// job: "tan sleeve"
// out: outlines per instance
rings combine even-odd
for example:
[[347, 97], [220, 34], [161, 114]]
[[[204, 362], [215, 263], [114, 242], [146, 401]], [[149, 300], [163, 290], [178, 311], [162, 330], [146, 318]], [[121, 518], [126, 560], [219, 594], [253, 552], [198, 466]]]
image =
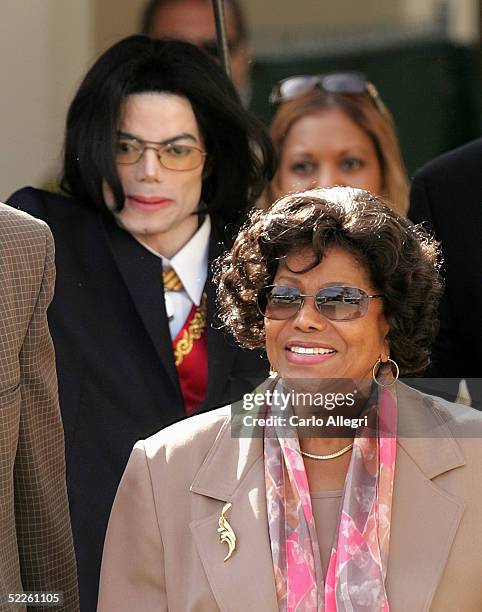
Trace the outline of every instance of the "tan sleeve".
[[70, 522], [65, 476], [64, 437], [58, 402], [57, 382], [53, 347], [48, 327], [46, 312], [52, 298], [55, 278], [53, 238], [47, 226], [42, 223], [45, 240], [45, 250], [43, 254], [34, 252], [33, 257], [46, 257], [39, 292], [20, 352], [20, 383], [21, 403], [18, 442], [14, 468], [15, 508], [17, 536], [23, 587], [27, 591], [50, 591], [63, 593], [64, 603], [62, 610], [76, 612], [79, 608], [76, 566]]
[[133, 450], [118, 489], [110, 517], [104, 548], [100, 580], [100, 590], [97, 612], [131, 612], [136, 609], [145, 612], [164, 612], [168, 610], [165, 582], [163, 546], [156, 513], [150, 474], [143, 442], [138, 442]]

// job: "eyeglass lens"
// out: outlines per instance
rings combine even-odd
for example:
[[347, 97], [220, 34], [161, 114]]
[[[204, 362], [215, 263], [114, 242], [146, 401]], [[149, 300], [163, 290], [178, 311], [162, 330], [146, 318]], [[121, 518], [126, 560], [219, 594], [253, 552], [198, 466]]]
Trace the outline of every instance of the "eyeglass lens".
[[288, 78], [280, 82], [275, 90], [271, 94], [270, 99], [272, 103], [289, 100], [307, 94], [316, 87], [320, 87], [324, 91], [332, 93], [341, 93], [362, 94], [367, 91], [367, 81], [366, 77], [363, 73], [353, 72], [347, 72], [345, 73], [336, 73], [324, 75], [305, 75]]
[[201, 163], [204, 156], [203, 151], [192, 146], [176, 143], [172, 143], [164, 145], [149, 144], [136, 140], [119, 137], [116, 143], [116, 162], [120, 164], [132, 164], [136, 163], [140, 160], [146, 149], [151, 149], [155, 150], [160, 162], [165, 168], [175, 170], [189, 170], [197, 168]]
[[261, 313], [265, 317], [276, 320], [288, 319], [296, 315], [304, 303], [305, 297], [314, 297], [317, 309], [325, 317], [332, 320], [350, 320], [358, 318], [366, 314], [368, 306], [368, 295], [362, 290], [354, 287], [338, 286], [327, 287], [322, 289], [314, 296], [302, 296], [297, 288], [277, 285], [263, 288], [258, 295], [258, 306]]
[[323, 76], [321, 79], [322, 88], [329, 92], [350, 93], [365, 93], [367, 81], [365, 75], [358, 73], [338, 73]]

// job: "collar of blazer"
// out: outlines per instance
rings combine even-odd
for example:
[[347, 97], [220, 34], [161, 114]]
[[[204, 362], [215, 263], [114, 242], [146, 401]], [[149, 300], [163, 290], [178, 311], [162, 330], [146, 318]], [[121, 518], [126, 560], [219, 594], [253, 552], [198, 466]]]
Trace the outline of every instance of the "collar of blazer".
[[[434, 480], [437, 476], [461, 467], [466, 463], [461, 449], [450, 429], [450, 413], [439, 406], [435, 407], [432, 399], [401, 383], [397, 383], [399, 430], [387, 587], [392, 609], [428, 610], [446, 563], [464, 508], [462, 501], [439, 486]], [[192, 521], [190, 527], [205, 571], [221, 610], [232, 612], [244, 609], [262, 609], [267, 612], [278, 612], [267, 523], [262, 452], [262, 438], [232, 438], [229, 417], [227, 417], [214, 444], [191, 485], [191, 492], [219, 500], [219, 509], [215, 515]], [[223, 562], [225, 547], [217, 546], [215, 528], [223, 506], [226, 501], [233, 503], [227, 518], [237, 537], [236, 551], [227, 562]]]

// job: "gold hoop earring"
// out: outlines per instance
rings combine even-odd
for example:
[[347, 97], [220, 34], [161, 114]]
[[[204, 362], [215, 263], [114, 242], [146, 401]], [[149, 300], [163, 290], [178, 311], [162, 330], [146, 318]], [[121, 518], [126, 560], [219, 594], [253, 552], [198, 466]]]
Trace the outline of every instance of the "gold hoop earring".
[[[372, 378], [375, 383], [382, 388], [387, 388], [391, 386], [398, 380], [400, 371], [397, 363], [392, 359], [388, 356], [386, 361], [382, 363], [380, 356], [377, 361], [374, 365], [372, 369]], [[381, 367], [389, 363], [390, 364], [390, 368], [393, 378], [391, 382], [387, 384], [384, 384], [377, 379], [377, 375], [381, 368]], [[395, 374], [393, 374], [393, 365], [395, 369]], [[375, 373], [376, 367], [377, 369]]]

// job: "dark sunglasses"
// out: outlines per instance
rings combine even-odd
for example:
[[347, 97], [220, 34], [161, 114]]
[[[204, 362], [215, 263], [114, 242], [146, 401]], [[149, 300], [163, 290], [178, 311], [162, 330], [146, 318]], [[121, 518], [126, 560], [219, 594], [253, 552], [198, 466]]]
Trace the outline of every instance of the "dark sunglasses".
[[317, 310], [326, 318], [336, 321], [344, 321], [356, 319], [365, 315], [368, 309], [369, 299], [383, 297], [383, 294], [368, 295], [364, 290], [355, 287], [345, 286], [330, 286], [319, 290], [316, 295], [309, 295], [301, 294], [297, 288], [280, 285], [272, 285], [261, 288], [257, 296], [257, 303], [260, 313], [267, 318], [277, 320], [286, 320], [296, 315], [302, 307], [306, 297], [314, 298]]
[[269, 97], [269, 101], [273, 105], [288, 101], [307, 94], [317, 88], [328, 93], [334, 93], [360, 95], [367, 94], [372, 100], [381, 113], [385, 113], [386, 109], [375, 85], [367, 79], [366, 75], [360, 72], [340, 72], [320, 75], [302, 75], [285, 78], [277, 83], [273, 88]]

